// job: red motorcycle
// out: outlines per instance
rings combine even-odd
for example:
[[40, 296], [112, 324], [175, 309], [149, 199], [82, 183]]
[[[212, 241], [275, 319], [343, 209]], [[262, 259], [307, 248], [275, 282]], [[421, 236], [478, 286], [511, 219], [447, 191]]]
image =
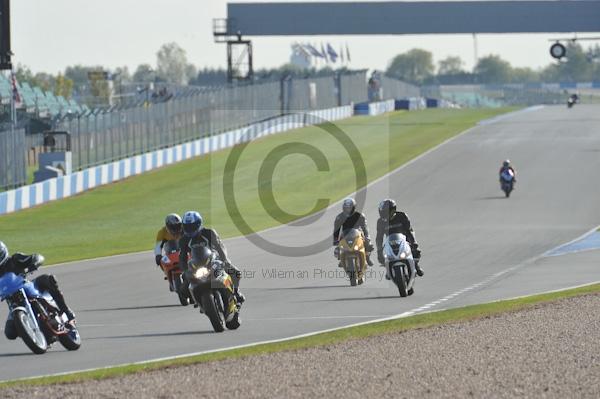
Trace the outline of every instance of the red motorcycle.
[[180, 251], [176, 241], [167, 241], [163, 247], [163, 256], [161, 260], [160, 266], [165, 275], [165, 280], [169, 281], [169, 288], [171, 292], [177, 293], [180, 302], [182, 306], [186, 306], [192, 302], [187, 287], [183, 282], [183, 276], [182, 278], [183, 271], [179, 266], [179, 259]]

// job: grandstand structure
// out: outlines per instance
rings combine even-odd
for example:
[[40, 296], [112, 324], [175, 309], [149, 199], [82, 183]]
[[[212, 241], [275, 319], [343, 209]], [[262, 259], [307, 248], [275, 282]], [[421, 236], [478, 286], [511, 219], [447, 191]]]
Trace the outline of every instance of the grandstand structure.
[[[77, 114], [84, 114], [90, 111], [90, 108], [71, 99], [67, 99], [62, 96], [57, 96], [53, 93], [49, 91], [45, 91], [39, 87], [35, 86], [31, 86], [28, 82], [16, 82], [19, 101], [16, 103], [17, 109], [31, 116], [44, 119], [51, 118], [70, 113]], [[0, 74], [0, 102], [4, 105], [10, 104], [13, 94], [13, 90], [12, 83], [7, 76]]]

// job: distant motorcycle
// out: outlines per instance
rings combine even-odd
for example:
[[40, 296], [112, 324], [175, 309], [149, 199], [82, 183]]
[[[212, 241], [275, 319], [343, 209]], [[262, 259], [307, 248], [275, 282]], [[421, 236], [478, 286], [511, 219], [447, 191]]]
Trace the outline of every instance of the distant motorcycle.
[[570, 96], [567, 101], [567, 107], [569, 108], [571, 108], [580, 101], [578, 95], [574, 94]]
[[401, 297], [405, 297], [414, 294], [414, 285], [416, 274], [415, 262], [418, 261], [413, 256], [410, 245], [403, 234], [390, 234], [385, 240], [383, 248], [384, 261], [384, 265], [387, 269], [388, 275], [397, 287]]
[[514, 188], [514, 173], [512, 170], [508, 169], [502, 172], [500, 176], [501, 184], [501, 188], [507, 198], [509, 197]]
[[0, 277], [0, 299], [7, 302], [10, 314], [17, 334], [34, 354], [44, 354], [57, 339], [67, 350], [72, 351], [79, 349], [81, 345], [81, 338], [75, 325], [69, 322], [67, 316], [61, 312], [50, 294], [44, 291], [39, 291], [34, 282], [27, 281], [26, 275], [36, 270], [44, 261], [44, 257], [38, 254], [35, 264], [35, 268], [22, 274], [6, 273]]
[[239, 316], [240, 307], [235, 298], [232, 277], [224, 270], [222, 262], [214, 260], [205, 265], [197, 261], [194, 255], [196, 249], [192, 247], [192, 255], [191, 259], [188, 263], [188, 270], [189, 290], [195, 303], [200, 307], [200, 312], [205, 314], [209, 319], [215, 332], [223, 332], [226, 328], [232, 330], [239, 328], [241, 324], [241, 320]]
[[186, 306], [189, 304], [191, 299], [187, 293], [187, 289], [182, 289], [183, 283], [182, 275], [183, 271], [179, 266], [179, 258], [180, 252], [176, 241], [167, 241], [163, 247], [163, 256], [160, 263], [160, 266], [165, 275], [165, 280], [169, 281], [169, 288], [171, 292], [177, 293], [181, 305]]
[[363, 284], [367, 264], [366, 259], [365, 238], [363, 232], [359, 229], [348, 229], [342, 233], [342, 236], [339, 241], [338, 251], [340, 262], [349, 278], [351, 287], [352, 286]]

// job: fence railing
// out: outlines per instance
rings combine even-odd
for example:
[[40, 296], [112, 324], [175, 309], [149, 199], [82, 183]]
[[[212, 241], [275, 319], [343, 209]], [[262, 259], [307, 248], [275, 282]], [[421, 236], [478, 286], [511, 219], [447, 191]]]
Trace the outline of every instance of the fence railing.
[[[191, 90], [189, 95], [176, 96], [168, 101], [155, 103], [148, 102], [142, 106], [88, 114], [70, 114], [55, 123], [54, 129], [68, 131], [71, 135], [73, 170], [79, 170], [228, 131], [297, 111], [306, 111], [324, 109], [367, 101], [366, 70], [309, 78], [288, 78], [266, 83], [237, 86]], [[418, 95], [418, 88], [400, 81], [385, 77], [382, 82], [383, 92], [386, 98], [410, 97]], [[21, 153], [27, 154], [27, 161], [30, 165], [42, 146], [42, 135], [28, 135]]]
[[8, 189], [20, 186], [26, 184], [27, 174], [25, 155], [25, 129], [17, 129], [15, 130], [0, 131], [0, 190]]
[[77, 170], [158, 149], [234, 129], [291, 112], [324, 109], [366, 100], [366, 79], [365, 72], [344, 75], [298, 79], [284, 79], [274, 82], [216, 89], [178, 98], [162, 103], [92, 115], [74, 115], [59, 122], [55, 129], [69, 131], [72, 135], [73, 169]]

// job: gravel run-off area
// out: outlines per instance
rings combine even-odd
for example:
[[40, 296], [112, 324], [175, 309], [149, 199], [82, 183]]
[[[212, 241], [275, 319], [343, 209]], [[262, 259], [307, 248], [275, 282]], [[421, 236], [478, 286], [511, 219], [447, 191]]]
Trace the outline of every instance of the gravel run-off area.
[[468, 321], [344, 342], [335, 345], [171, 368], [97, 381], [40, 387], [17, 387], [0, 390], [1, 398], [205, 398], [225, 397], [258, 398], [270, 397], [285, 398], [339, 397], [348, 398], [509, 398], [520, 397], [543, 398], [600, 398], [600, 294], [592, 294], [539, 305], [520, 311]]

